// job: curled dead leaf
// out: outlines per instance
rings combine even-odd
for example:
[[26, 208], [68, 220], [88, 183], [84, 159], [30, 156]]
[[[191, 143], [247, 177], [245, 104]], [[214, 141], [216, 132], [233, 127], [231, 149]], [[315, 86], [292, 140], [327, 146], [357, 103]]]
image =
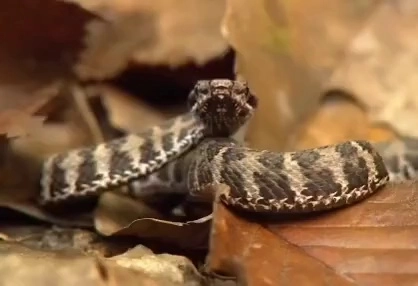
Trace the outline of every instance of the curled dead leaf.
[[150, 207], [140, 201], [135, 201], [129, 198], [108, 192], [102, 195], [97, 206], [94, 218], [95, 227], [98, 232], [107, 236], [133, 236], [145, 239], [151, 239], [165, 243], [176, 245], [180, 247], [188, 249], [199, 248], [205, 248], [207, 244], [208, 233], [210, 228], [210, 215], [191, 221], [181, 222], [169, 220], [165, 215]]

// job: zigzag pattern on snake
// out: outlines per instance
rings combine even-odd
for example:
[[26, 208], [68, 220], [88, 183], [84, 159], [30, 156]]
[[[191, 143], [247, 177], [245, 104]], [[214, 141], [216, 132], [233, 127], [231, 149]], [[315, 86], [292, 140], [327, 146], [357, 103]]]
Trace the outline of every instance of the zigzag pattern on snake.
[[[304, 212], [322, 210], [348, 205], [365, 198], [387, 183], [389, 178], [403, 180], [414, 176], [418, 168], [416, 155], [403, 161], [394, 158], [406, 158], [406, 156], [392, 156], [399, 143], [374, 145], [362, 140], [344, 142], [340, 144], [293, 152], [277, 153], [264, 150], [255, 150], [244, 146], [232, 138], [251, 117], [257, 106], [257, 100], [244, 82], [218, 79], [198, 81], [189, 98], [190, 112], [171, 120], [160, 126], [156, 126], [141, 134], [134, 134], [95, 146], [70, 151], [66, 153], [54, 155], [47, 159], [44, 165], [41, 183], [40, 203], [44, 205], [55, 204], [71, 200], [82, 200], [89, 196], [97, 197], [102, 192], [127, 183], [137, 185], [136, 192], [128, 194], [132, 196], [139, 196], [148, 189], [162, 187], [167, 191], [181, 190], [189, 192], [190, 196], [198, 197], [207, 186], [225, 182], [231, 190], [220, 198], [227, 204], [246, 210], [261, 212]], [[378, 148], [383, 155], [386, 150], [390, 150], [386, 160], [377, 152]]]

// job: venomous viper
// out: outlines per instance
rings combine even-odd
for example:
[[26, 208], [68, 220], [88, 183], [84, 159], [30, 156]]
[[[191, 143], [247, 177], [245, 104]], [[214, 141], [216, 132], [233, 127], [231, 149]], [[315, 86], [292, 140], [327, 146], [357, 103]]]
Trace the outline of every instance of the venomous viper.
[[[149, 190], [161, 188], [167, 191], [186, 191], [192, 197], [198, 197], [208, 185], [223, 183], [229, 186], [229, 192], [220, 195], [220, 199], [229, 205], [251, 211], [280, 213], [317, 211], [349, 205], [367, 197], [391, 180], [402, 180], [414, 177], [418, 167], [416, 158], [404, 150], [418, 150], [416, 141], [397, 141], [375, 145], [363, 140], [349, 141], [339, 144], [293, 152], [278, 153], [248, 148], [233, 138], [252, 116], [257, 106], [257, 99], [250, 91], [246, 83], [232, 80], [217, 79], [198, 81], [188, 97], [190, 111], [159, 126], [155, 126], [140, 134], [132, 134], [94, 146], [81, 148], [49, 157], [44, 163], [39, 201], [42, 206], [55, 205], [65, 202], [82, 200], [88, 197], [97, 197], [104, 191], [126, 184], [134, 184], [136, 188], [128, 195], [136, 197]], [[409, 144], [412, 148], [401, 149]]]

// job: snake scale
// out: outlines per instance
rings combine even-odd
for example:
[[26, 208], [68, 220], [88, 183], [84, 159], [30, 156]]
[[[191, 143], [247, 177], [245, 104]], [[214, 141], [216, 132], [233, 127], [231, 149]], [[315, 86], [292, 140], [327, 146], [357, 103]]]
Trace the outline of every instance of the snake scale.
[[97, 145], [52, 155], [45, 160], [42, 173], [39, 201], [43, 207], [98, 196], [103, 192], [127, 184], [136, 186], [128, 194], [136, 198], [153, 189], [162, 189], [168, 192], [185, 191], [192, 197], [199, 197], [208, 186], [223, 183], [229, 186], [229, 192], [220, 195], [220, 199], [228, 205], [249, 211], [280, 213], [319, 211], [344, 206], [362, 200], [376, 191], [390, 180], [402, 180], [414, 178], [418, 165], [417, 154], [408, 151], [418, 149], [418, 145], [415, 140], [376, 144], [361, 140], [354, 140], [332, 145], [298, 151], [278, 153], [265, 150], [255, 150], [234, 139], [252, 116], [258, 105], [258, 100], [250, 91], [245, 82], [223, 79], [199, 80], [188, 96], [189, 112], [152, 127], [140, 134], [132, 134]]

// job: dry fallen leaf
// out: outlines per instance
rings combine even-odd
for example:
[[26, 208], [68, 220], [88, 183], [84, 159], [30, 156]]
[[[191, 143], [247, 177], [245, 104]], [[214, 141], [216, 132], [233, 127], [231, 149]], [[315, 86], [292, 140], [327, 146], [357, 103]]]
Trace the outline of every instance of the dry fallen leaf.
[[82, 40], [84, 25], [93, 16], [74, 5], [52, 0], [17, 1], [3, 1], [0, 11], [0, 97], [1, 113], [6, 110], [17, 110], [21, 112], [25, 112], [29, 115], [39, 110], [40, 106], [45, 105], [56, 92], [61, 82], [70, 77], [72, 63], [76, 61], [79, 52], [82, 45]]
[[210, 270], [231, 274], [230, 265], [239, 264], [243, 269], [243, 273], [237, 273], [245, 276], [248, 285], [294, 284], [303, 285], [384, 285], [414, 285], [413, 281], [418, 281], [418, 258], [416, 232], [418, 192], [417, 184], [406, 183], [398, 185], [389, 185], [373, 196], [366, 200], [350, 207], [323, 213], [302, 215], [295, 217], [279, 216], [276, 220], [271, 217], [267, 220], [252, 214], [249, 220], [235, 214], [221, 203], [217, 203], [214, 214], [208, 266]]
[[[90, 226], [107, 238], [118, 240], [125, 236], [165, 242], [184, 248], [206, 247], [211, 215], [183, 222], [173, 221], [158, 208], [111, 193], [102, 196], [94, 216], [55, 216], [37, 207], [31, 200], [38, 185], [39, 163], [48, 152], [60, 151], [109, 139], [121, 130], [135, 132], [175, 115], [161, 112], [110, 85], [104, 85], [100, 80], [113, 79], [132, 66], [140, 71], [144, 65], [177, 67], [190, 63], [201, 65], [224, 54], [230, 44], [236, 51], [236, 67], [239, 74], [248, 80], [252, 89], [260, 98], [260, 107], [250, 127], [250, 146], [273, 150], [300, 149], [360, 138], [376, 141], [396, 137], [388, 128], [376, 127], [374, 120], [386, 122], [398, 132], [409, 135], [416, 133], [413, 115], [417, 105], [412, 96], [414, 89], [416, 7], [410, 0], [396, 1], [288, 1], [182, 0], [173, 5], [168, 1], [124, 1], [35, 0], [19, 2], [5, 1], [0, 12], [0, 133], [5, 135], [2, 144], [0, 205], [55, 224]], [[256, 221], [235, 215], [221, 204], [216, 203], [209, 261], [209, 269], [235, 273], [249, 285], [294, 284], [321, 285], [376, 284], [380, 282], [410, 285], [416, 278], [415, 185], [387, 186], [377, 195], [353, 207], [319, 215], [309, 215], [300, 220]], [[167, 279], [158, 283], [141, 271], [146, 254], [136, 258], [133, 251], [112, 260], [100, 260], [40, 252], [21, 255], [27, 252], [9, 243], [14, 239], [2, 231], [1, 238], [8, 241], [0, 273], [4, 270], [11, 285], [26, 275], [31, 282], [41, 284], [52, 279], [61, 283], [169, 285]], [[348, 91], [366, 110], [348, 101], [320, 104], [321, 97], [330, 90]], [[88, 84], [78, 85], [78, 79], [99, 81], [96, 96], [87, 96]], [[58, 108], [61, 86], [72, 86], [73, 96]], [[148, 262], [152, 260], [150, 271], [160, 278], [157, 265], [167, 263], [169, 259], [157, 262], [153, 253], [149, 253]], [[45, 235], [40, 241], [56, 248], [55, 236]], [[165, 76], [173, 80], [178, 72], [166, 72]], [[60, 280], [55, 277], [64, 272], [73, 274]], [[121, 269], [120, 265], [131, 266], [137, 270]], [[44, 271], [40, 269], [39, 259], [42, 255]], [[69, 250], [77, 243], [70, 239]]]
[[103, 235], [115, 237], [122, 236], [133, 236], [144, 239], [151, 239], [153, 240], [187, 249], [205, 248], [210, 227], [210, 216], [203, 217], [192, 221], [181, 222], [173, 220], [146, 205], [140, 201], [135, 201], [129, 198], [112, 193], [106, 193], [101, 196], [95, 212], [94, 221], [96, 230]]
[[100, 257], [107, 257], [119, 254], [132, 247], [133, 243], [125, 241], [119, 239], [117, 242], [104, 239], [96, 233], [86, 229], [68, 228], [63, 228], [55, 227], [49, 228], [45, 226], [37, 227], [29, 225], [25, 225], [26, 231], [21, 227], [4, 226], [0, 228], [2, 233], [3, 234], [7, 234], [8, 238], [6, 241], [11, 242], [16, 242], [32, 249], [43, 251], [64, 251], [76, 253], [92, 255]]
[[417, 134], [414, 126], [417, 102], [414, 98], [416, 43], [414, 36], [417, 25], [416, 17], [417, 7], [408, 1], [365, 1], [360, 4], [356, 2], [315, 0], [286, 2], [280, 0], [264, 2], [238, 1], [228, 0], [223, 24], [223, 34], [231, 43], [237, 53], [237, 71], [248, 80], [253, 90], [260, 98], [260, 107], [250, 128], [250, 142], [256, 147], [277, 150], [294, 148], [295, 137], [303, 133], [303, 124], [318, 107], [318, 103], [322, 95], [332, 90], [343, 90], [348, 92], [367, 108], [367, 120], [374, 123], [383, 122], [402, 135], [413, 136]]
[[81, 55], [80, 60], [75, 69], [79, 77], [83, 79], [104, 79], [113, 77], [125, 69], [130, 61], [141, 64], [158, 65], [162, 64], [174, 67], [190, 62], [201, 65], [216, 57], [223, 55], [228, 49], [227, 43], [222, 37], [219, 28], [225, 5], [224, 0], [204, 0], [197, 2], [193, 0], [176, 1], [176, 5], [166, 1], [119, 1], [115, 2], [101, 1], [66, 1], [76, 3], [87, 10], [102, 17], [105, 21], [99, 20], [90, 22], [86, 27], [87, 33], [85, 37], [86, 48]]
[[222, 23], [223, 34], [235, 49], [237, 54], [236, 63], [238, 73], [248, 80], [250, 87], [260, 99], [260, 106], [249, 131], [249, 138], [254, 147], [276, 150], [292, 148], [293, 138], [298, 134], [300, 125], [317, 109], [320, 96], [324, 91], [322, 87], [342, 57], [346, 45], [380, 1], [365, 1], [361, 6], [357, 2], [313, 0], [315, 1], [244, 1], [228, 0], [225, 16]]
[[413, 1], [404, 0], [400, 1], [380, 1], [379, 7], [375, 9], [364, 26], [350, 42], [347, 47], [344, 59], [336, 67], [331, 78], [327, 84], [327, 88], [335, 88], [347, 90], [368, 109], [370, 120], [387, 124], [398, 133], [407, 136], [418, 136], [417, 125], [418, 100], [416, 95], [417, 85], [417, 75], [418, 42], [414, 36], [418, 31], [418, 5]]
[[[9, 208], [19, 209], [27, 213], [33, 211], [31, 207], [27, 208], [28, 199], [32, 198], [38, 191], [40, 170], [42, 158], [46, 154], [44, 145], [56, 143], [67, 143], [67, 147], [76, 141], [74, 137], [79, 138], [80, 134], [73, 133], [69, 136], [68, 128], [53, 128], [45, 127], [45, 122], [51, 113], [62, 107], [59, 102], [60, 90], [71, 76], [71, 66], [76, 60], [82, 45], [82, 39], [84, 24], [93, 16], [74, 5], [52, 0], [42, 1], [37, 0], [16, 2], [12, 1], [2, 1], [0, 12], [0, 107], [0, 133], [10, 138], [1, 144], [1, 185], [0, 204]], [[55, 148], [49, 148], [48, 152], [53, 152]]]
[[355, 139], [365, 139], [374, 142], [390, 141], [396, 138], [395, 134], [383, 126], [377, 126], [368, 120], [368, 115], [355, 101], [351, 100], [350, 96], [340, 92], [335, 92], [324, 97], [317, 111], [309, 119], [303, 127], [303, 132], [294, 138], [294, 149], [299, 150], [328, 145]]
[[56, 252], [38, 251], [12, 243], [8, 243], [2, 242], [0, 246], [1, 259], [0, 270], [1, 284], [6, 286], [17, 285], [45, 285], [49, 284], [58, 285], [145, 285], [153, 286], [160, 285], [171, 285], [176, 286], [180, 284], [157, 277], [153, 278], [141, 271], [120, 266], [113, 261], [96, 258], [64, 251]]
[[[1, 121], [4, 125], [0, 125], [10, 132], [15, 131], [13, 138], [2, 140], [2, 156], [0, 165], [2, 178], [1, 183], [0, 206], [15, 210], [40, 219], [65, 225], [71, 224], [80, 226], [91, 225], [91, 221], [89, 222], [75, 214], [65, 217], [56, 217], [37, 205], [36, 198], [39, 192], [42, 164], [45, 157], [54, 153], [82, 146], [90, 143], [103, 141], [100, 132], [94, 124], [86, 107], [88, 99], [81, 89], [70, 83], [61, 87], [64, 92], [58, 92], [54, 99], [61, 98], [67, 105], [63, 106], [59, 105], [62, 117], [70, 115], [68, 121], [62, 123], [56, 122], [52, 123], [36, 122], [32, 116], [20, 111], [11, 112], [3, 111], [0, 115], [9, 120]], [[53, 108], [49, 108], [50, 113], [57, 112]], [[39, 110], [31, 110], [32, 113], [39, 112]], [[37, 106], [40, 110], [44, 106]], [[61, 136], [65, 134], [69, 136]]]
[[114, 128], [118, 128], [130, 133], [138, 133], [149, 127], [160, 124], [170, 118], [177, 115], [177, 113], [166, 113], [151, 106], [140, 100], [140, 99], [109, 85], [103, 85], [96, 86], [97, 93], [101, 95], [100, 96], [108, 112], [108, 119]]
[[154, 277], [182, 285], [195, 286], [202, 285], [204, 278], [199, 273], [191, 261], [184, 257], [175, 255], [165, 254], [154, 254], [151, 250], [146, 248], [143, 246], [138, 246], [131, 249], [123, 254], [109, 258], [110, 261], [115, 261], [117, 265], [123, 266], [132, 269], [138, 270], [152, 277]]

